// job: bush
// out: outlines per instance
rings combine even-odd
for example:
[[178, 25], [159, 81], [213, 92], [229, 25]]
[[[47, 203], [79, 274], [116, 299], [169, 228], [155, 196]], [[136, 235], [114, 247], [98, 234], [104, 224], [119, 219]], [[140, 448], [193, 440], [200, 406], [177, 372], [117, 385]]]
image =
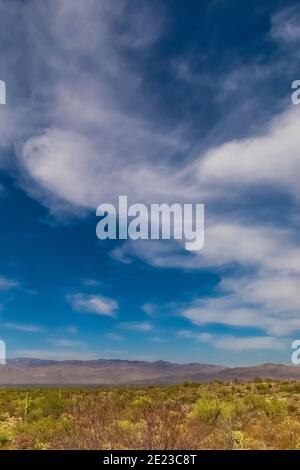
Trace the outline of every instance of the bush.
[[269, 417], [275, 417], [283, 414], [286, 410], [286, 406], [285, 402], [276, 398], [271, 398], [269, 399], [264, 397], [254, 396], [246, 399], [246, 403], [248, 403], [253, 410], [258, 410], [263, 412]]
[[229, 419], [233, 414], [235, 408], [233, 404], [224, 402], [214, 398], [201, 398], [193, 405], [190, 417], [195, 418], [207, 423], [214, 424], [219, 418]]

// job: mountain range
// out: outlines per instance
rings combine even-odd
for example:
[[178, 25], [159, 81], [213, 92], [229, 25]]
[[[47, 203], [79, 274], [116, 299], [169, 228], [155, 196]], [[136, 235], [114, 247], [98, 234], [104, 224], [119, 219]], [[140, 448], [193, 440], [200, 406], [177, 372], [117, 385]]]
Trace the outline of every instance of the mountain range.
[[186, 381], [201, 382], [208, 382], [216, 380], [224, 381], [241, 380], [250, 380], [257, 377], [278, 380], [300, 380], [300, 367], [271, 363], [245, 367], [233, 367], [196, 363], [181, 364], [164, 361], [158, 361], [154, 362], [107, 359], [90, 360], [86, 361], [74, 360], [57, 361], [28, 358], [8, 359], [6, 366], [0, 366], [0, 385], [39, 385], [43, 386], [68, 385], [161, 385], [181, 383]]

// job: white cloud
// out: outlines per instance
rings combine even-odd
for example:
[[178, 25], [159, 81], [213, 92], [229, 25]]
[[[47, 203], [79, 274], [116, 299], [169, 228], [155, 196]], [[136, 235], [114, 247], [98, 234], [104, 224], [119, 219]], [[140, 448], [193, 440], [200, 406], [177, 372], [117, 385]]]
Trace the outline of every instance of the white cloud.
[[43, 329], [41, 326], [37, 325], [20, 323], [10, 322], [4, 322], [3, 325], [4, 327], [9, 329], [16, 330], [20, 331], [27, 332], [39, 333], [43, 331]]
[[205, 244], [203, 250], [196, 254], [187, 253], [181, 244], [172, 241], [140, 240], [134, 241], [128, 240], [122, 247], [122, 256], [134, 258], [138, 257], [150, 264], [160, 267], [181, 267], [187, 269], [194, 269], [225, 266], [233, 263], [255, 267], [257, 266], [266, 269], [299, 271], [300, 250], [298, 246], [297, 233], [290, 229], [280, 229], [275, 227], [243, 223], [238, 219], [233, 222], [218, 218], [205, 228]]
[[1, 276], [0, 277], [0, 290], [8, 290], [12, 289], [17, 288], [19, 287], [19, 283], [15, 280], [9, 279], [5, 277]]
[[203, 299], [196, 299], [191, 305], [184, 308], [183, 315], [194, 323], [198, 324], [213, 323], [220, 323], [232, 326], [253, 327], [262, 329], [269, 334], [282, 335], [300, 330], [299, 310], [300, 306], [300, 252], [297, 233], [290, 229], [281, 229], [268, 226], [243, 224], [238, 220], [233, 223], [217, 221], [206, 229], [206, 243], [202, 252], [196, 255], [185, 254], [177, 243], [151, 242], [128, 242], [122, 246], [126, 256], [133, 255], [139, 257], [148, 263], [161, 268], [176, 267], [187, 269], [217, 268], [222, 270], [233, 265], [238, 269], [238, 276], [231, 277], [225, 276], [214, 298]]
[[255, 350], [282, 350], [285, 346], [285, 341], [270, 336], [244, 337], [237, 337], [230, 335], [226, 336], [218, 336], [210, 338], [209, 340], [214, 347], [221, 349], [238, 352], [240, 351]]
[[300, 36], [299, 15], [300, 17], [299, 5], [291, 7], [281, 10], [272, 17], [271, 37], [280, 43], [290, 45], [294, 42], [300, 40]]
[[179, 330], [176, 334], [180, 337], [190, 339], [202, 343], [208, 343], [214, 348], [238, 352], [250, 350], [281, 350], [287, 345], [287, 341], [290, 345], [290, 340], [280, 338], [271, 336], [237, 336], [226, 334], [199, 333], [188, 330]]
[[[36, 1], [28, 11], [30, 18], [23, 32], [26, 36], [22, 42], [35, 51], [35, 69], [28, 71], [28, 78], [38, 94], [48, 96], [47, 109], [40, 107], [29, 110], [38, 124], [41, 120], [45, 124], [29, 132], [27, 128], [14, 133], [21, 143], [17, 147], [19, 164], [28, 177], [22, 182], [28, 190], [50, 207], [54, 205], [65, 210], [68, 206], [94, 209], [103, 200], [111, 201], [119, 194], [128, 194], [129, 199], [153, 201], [177, 199], [208, 199], [228, 194], [227, 188], [270, 183], [285, 188], [298, 198], [299, 160], [297, 150], [299, 146], [299, 109], [290, 108], [270, 123], [268, 131], [243, 140], [231, 140], [215, 148], [204, 151], [186, 167], [174, 165], [172, 157], [180, 152], [189, 157], [191, 145], [180, 126], [169, 133], [161, 129], [160, 112], [151, 108], [152, 97], [147, 95], [147, 102], [139, 73], [125, 59], [124, 48], [142, 49], [150, 46], [160, 37], [162, 13], [145, 4], [134, 10], [130, 2], [124, 0], [112, 9], [109, 2], [88, 1], [84, 9], [69, 0], [63, 5], [56, 0], [41, 7]], [[231, 72], [230, 84], [241, 75], [240, 68]], [[92, 64], [91, 69], [82, 67], [83, 56]], [[273, 17], [273, 30], [284, 22]], [[42, 39], [46, 33], [52, 40], [51, 46]], [[69, 58], [68, 68], [64, 67], [66, 52]], [[10, 7], [8, 11], [11, 19], [16, 12]], [[19, 128], [31, 119], [25, 118]], [[130, 22], [125, 19], [130, 10]], [[274, 32], [273, 39], [279, 38]], [[83, 38], [82, 30], [87, 31]]]
[[[87, 0], [84, 9], [67, 0], [63, 6], [58, 0], [41, 6], [35, 1], [29, 10], [30, 20], [24, 29], [22, 42], [35, 51], [35, 68], [27, 70], [27, 78], [37, 95], [47, 96], [47, 108], [28, 105], [30, 116], [20, 124], [19, 132], [14, 132], [19, 166], [26, 179], [21, 180], [27, 190], [53, 210], [65, 210], [70, 207], [95, 209], [101, 201], [110, 201], [119, 194], [128, 194], [132, 199], [147, 198], [158, 192], [162, 198], [168, 195], [168, 187], [178, 183], [173, 175], [169, 175], [168, 158], [187, 145], [182, 141], [180, 128], [168, 132], [160, 128], [159, 118], [153, 119], [152, 99], [146, 99], [140, 74], [125, 58], [125, 51], [134, 49], [135, 53], [143, 52], [159, 38], [163, 16], [158, 6], [139, 4], [135, 10], [131, 1], [121, 0], [114, 8], [106, 1]], [[36, 121], [31, 131], [24, 128], [26, 121]], [[51, 44], [43, 40], [46, 33], [51, 39]], [[90, 67], [83, 67], [82, 60], [91, 63]], [[68, 67], [64, 67], [66, 53], [68, 57]]]
[[300, 136], [298, 131], [300, 123], [300, 107], [291, 105], [287, 110], [272, 120], [266, 133], [260, 136], [228, 142], [207, 152], [194, 169], [198, 168], [198, 178], [200, 186], [207, 189], [211, 196], [223, 197], [230, 187], [231, 192], [234, 188], [244, 191], [250, 187], [271, 184], [276, 187], [282, 188], [299, 200], [300, 194], [298, 181], [300, 174], [300, 159], [299, 154]]
[[144, 312], [151, 317], [155, 314], [156, 308], [156, 306], [150, 303], [145, 303], [147, 304], [142, 305], [142, 307], [141, 307]]
[[132, 321], [128, 322], [124, 322], [119, 324], [119, 328], [120, 327], [124, 329], [135, 331], [144, 332], [152, 331], [153, 330], [153, 326], [152, 324], [148, 322], [136, 321]]
[[65, 338], [51, 338], [50, 337], [49, 342], [58, 347], [66, 348], [73, 347], [80, 347], [83, 345], [82, 341], [76, 340], [72, 340]]
[[228, 278], [221, 283], [216, 298], [197, 298], [192, 305], [188, 306], [182, 310], [182, 315], [196, 325], [221, 324], [229, 326], [260, 329], [275, 337], [283, 337], [287, 334], [295, 334], [300, 331], [299, 300], [300, 276], [284, 274], [280, 275], [269, 272], [262, 276], [256, 273], [239, 277]]
[[74, 309], [82, 312], [94, 314], [114, 317], [117, 309], [118, 309], [118, 304], [115, 300], [99, 295], [91, 295], [80, 293], [72, 294], [67, 296], [67, 299], [70, 303]]
[[36, 182], [49, 191], [72, 204], [89, 207], [96, 203], [93, 199], [94, 186], [91, 182], [89, 176], [90, 171], [94, 168], [93, 162], [97, 160], [98, 154], [92, 143], [85, 137], [73, 131], [65, 131], [58, 129], [49, 129], [42, 135], [33, 137], [25, 143], [22, 152], [21, 157], [27, 169]]
[[150, 342], [151, 341], [155, 343], [163, 343], [168, 342], [168, 339], [165, 338], [160, 336], [153, 336], [150, 338]]
[[[127, 194], [131, 200], [159, 201], [196, 199], [200, 201], [221, 198], [234, 188], [242, 190], [247, 186], [269, 183], [284, 188], [298, 198], [299, 162], [299, 109], [289, 108], [269, 124], [267, 131], [246, 139], [229, 141], [208, 151], [204, 151], [186, 167], [179, 168], [173, 162], [172, 156], [179, 152], [188, 154], [190, 146], [180, 128], [168, 133], [160, 129], [159, 112], [155, 110], [157, 125], [151, 114], [151, 96], [146, 104], [139, 74], [131, 68], [119, 46], [138, 48], [148, 47], [159, 38], [161, 12], [155, 13], [153, 8], [140, 6], [125, 28], [118, 28], [119, 23], [124, 25], [124, 12], [128, 12], [130, 3], [122, 0], [116, 8], [111, 8], [109, 3], [89, 0], [87, 8], [82, 8], [69, 1], [63, 7], [56, 1], [41, 8], [36, 2], [31, 12], [28, 42], [34, 48], [36, 63], [56, 71], [55, 81], [41, 80], [36, 70], [29, 73], [29, 77], [41, 93], [47, 91], [47, 125], [31, 133], [27, 131], [22, 144], [18, 146], [19, 163], [31, 180], [24, 182], [28, 190], [50, 207], [54, 205], [64, 210], [69, 206], [95, 209], [100, 202], [105, 200], [112, 202], [120, 194]], [[83, 68], [81, 62], [82, 54], [86, 54], [91, 61], [93, 73]], [[46, 30], [54, 43], [50, 46], [42, 39]], [[66, 51], [70, 59], [68, 68], [64, 68], [64, 59]], [[83, 38], [81, 32], [87, 23], [90, 29]], [[239, 76], [240, 72], [235, 70], [230, 76]], [[142, 24], [143, 37], [142, 42], [139, 33]], [[139, 108], [133, 105], [138, 100]], [[127, 87], [124, 95], [124, 81]]]
[[178, 330], [176, 333], [176, 335], [182, 338], [187, 338], [191, 339], [195, 337], [195, 335], [192, 331], [188, 330]]

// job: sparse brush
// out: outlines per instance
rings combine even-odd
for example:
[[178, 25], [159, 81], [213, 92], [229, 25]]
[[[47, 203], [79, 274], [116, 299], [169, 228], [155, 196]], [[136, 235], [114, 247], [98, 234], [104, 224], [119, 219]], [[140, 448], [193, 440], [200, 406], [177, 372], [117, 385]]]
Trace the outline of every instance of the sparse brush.
[[206, 384], [188, 383], [166, 387], [120, 387], [69, 389], [0, 389], [0, 449], [145, 449], [149, 450], [186, 449], [300, 449], [300, 411], [299, 407], [300, 383], [288, 381], [280, 382], [259, 379], [251, 382], [236, 382], [230, 383], [214, 382]]

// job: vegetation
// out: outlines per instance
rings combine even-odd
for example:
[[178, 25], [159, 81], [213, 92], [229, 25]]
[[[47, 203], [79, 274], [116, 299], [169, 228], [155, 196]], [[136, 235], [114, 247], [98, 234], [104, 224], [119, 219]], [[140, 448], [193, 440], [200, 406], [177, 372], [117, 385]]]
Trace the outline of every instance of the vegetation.
[[199, 384], [191, 383], [166, 387], [148, 387], [138, 388], [128, 387], [41, 389], [0, 388], [0, 449], [163, 449], [300, 449], [300, 384], [296, 382], [278, 382], [266, 380], [257, 380], [252, 382], [243, 382]]

